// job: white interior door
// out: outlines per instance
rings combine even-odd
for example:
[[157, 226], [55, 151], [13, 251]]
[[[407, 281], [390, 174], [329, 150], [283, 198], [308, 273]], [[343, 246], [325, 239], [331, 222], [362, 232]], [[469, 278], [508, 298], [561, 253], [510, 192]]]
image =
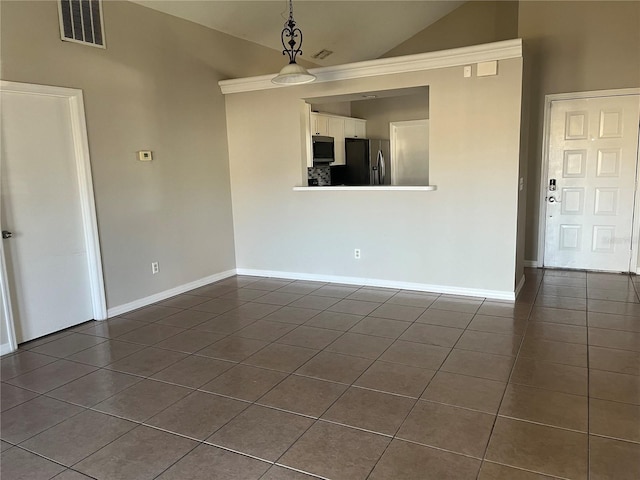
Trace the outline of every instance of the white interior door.
[[636, 95], [617, 96], [553, 101], [551, 105], [548, 145], [548, 163], [546, 199], [546, 220], [544, 266], [566, 268], [611, 271], [630, 271], [632, 229], [637, 158], [640, 96]]
[[3, 240], [5, 252], [15, 335], [19, 344], [94, 318], [90, 268], [83, 216], [76, 147], [69, 99], [64, 97], [12, 92], [3, 90], [1, 94], [1, 156], [2, 231], [11, 231], [14, 236]]
[[429, 185], [429, 135], [428, 120], [422, 120], [395, 122], [390, 123], [391, 175], [391, 185]]

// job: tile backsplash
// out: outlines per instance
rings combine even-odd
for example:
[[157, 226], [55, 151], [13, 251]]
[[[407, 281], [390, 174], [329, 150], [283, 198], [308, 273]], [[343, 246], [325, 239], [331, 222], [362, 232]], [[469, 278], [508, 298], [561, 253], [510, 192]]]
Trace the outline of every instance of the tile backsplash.
[[327, 186], [331, 185], [331, 171], [330, 166], [320, 166], [308, 167], [308, 180], [316, 179], [318, 183], [318, 186]]

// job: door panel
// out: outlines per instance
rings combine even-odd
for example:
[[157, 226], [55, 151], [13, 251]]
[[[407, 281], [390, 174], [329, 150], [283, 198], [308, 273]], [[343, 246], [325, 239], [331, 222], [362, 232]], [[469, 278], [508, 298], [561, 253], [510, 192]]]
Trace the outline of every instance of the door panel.
[[545, 247], [544, 265], [551, 267], [614, 271], [630, 271], [633, 211], [636, 173], [640, 101], [638, 95], [552, 101], [549, 134]]
[[86, 240], [84, 234], [79, 185], [69, 104], [67, 98], [9, 92], [2, 92], [2, 160], [1, 164], [2, 228], [13, 232], [13, 238], [4, 240], [8, 276], [11, 289], [12, 305], [17, 341], [21, 343], [83, 322], [93, 318]]

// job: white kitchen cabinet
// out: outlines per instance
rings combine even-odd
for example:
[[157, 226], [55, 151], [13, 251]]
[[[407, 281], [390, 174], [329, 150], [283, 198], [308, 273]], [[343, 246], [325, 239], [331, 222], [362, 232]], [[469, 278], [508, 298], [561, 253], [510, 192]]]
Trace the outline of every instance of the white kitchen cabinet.
[[329, 136], [329, 116], [321, 114], [312, 112], [311, 115], [311, 121], [312, 135], [316, 135]]
[[345, 118], [345, 138], [366, 138], [366, 120], [359, 119], [353, 118]]
[[335, 160], [331, 165], [345, 165], [345, 119], [342, 117], [336, 117], [332, 116], [328, 118], [328, 135], [334, 138], [334, 146]]

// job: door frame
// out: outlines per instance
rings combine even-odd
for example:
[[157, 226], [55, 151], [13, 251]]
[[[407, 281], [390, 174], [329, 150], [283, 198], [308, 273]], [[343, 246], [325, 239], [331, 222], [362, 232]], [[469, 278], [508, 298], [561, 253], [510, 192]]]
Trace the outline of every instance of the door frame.
[[[396, 139], [397, 129], [406, 126], [425, 126], [427, 129], [427, 134], [429, 127], [429, 118], [413, 120], [390, 122], [389, 125], [390, 151], [390, 158], [397, 158], [396, 151], [397, 140]], [[397, 177], [397, 164], [395, 161], [391, 161], [391, 185], [397, 185], [394, 181]], [[427, 141], [429, 145], [429, 139], [427, 136]]]
[[[85, 243], [87, 250], [87, 264], [89, 276], [91, 300], [93, 309], [94, 320], [107, 320], [107, 308], [95, 204], [83, 95], [82, 90], [69, 88], [6, 81], [2, 80], [0, 84], [0, 91], [28, 95], [56, 97], [66, 99], [69, 108], [80, 200], [81, 212]], [[17, 348], [8, 279], [5, 267], [4, 247], [0, 251], [0, 294], [4, 303], [6, 326], [9, 337], [9, 346], [0, 346], [2, 355]]]
[[[551, 106], [554, 101], [623, 96], [640, 95], [640, 88], [628, 88], [624, 89], [616, 89], [556, 94], [545, 95], [544, 111], [542, 157], [541, 166], [539, 198], [538, 237], [538, 256], [537, 266], [542, 269], [544, 265], [545, 242], [546, 236], [546, 210], [547, 206], [546, 195], [548, 176], [550, 121], [551, 121]], [[638, 191], [638, 185], [640, 181], [640, 140], [636, 157], [636, 186], [634, 194], [634, 203], [632, 215], [632, 235], [631, 244], [632, 248], [629, 271], [633, 273], [640, 273], [640, 268], [637, 267], [638, 257], [640, 226], [640, 205]]]

